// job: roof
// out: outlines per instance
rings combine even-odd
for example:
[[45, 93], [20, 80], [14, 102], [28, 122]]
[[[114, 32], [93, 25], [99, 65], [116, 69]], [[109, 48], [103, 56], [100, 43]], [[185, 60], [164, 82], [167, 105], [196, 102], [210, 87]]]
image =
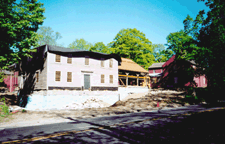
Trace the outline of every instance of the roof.
[[[173, 55], [168, 61], [163, 64], [163, 67], [167, 66], [171, 63], [175, 61], [176, 55]], [[196, 64], [194, 60], [186, 60], [184, 61], [188, 62], [193, 65], [197, 65]]]
[[0, 70], [0, 72], [2, 72], [7, 75], [14, 74], [14, 72], [13, 71], [5, 70]]
[[122, 59], [121, 66], [118, 66], [119, 71], [120, 70], [124, 70], [138, 72], [148, 73], [149, 72], [142, 67], [130, 59], [126, 58], [120, 58]]
[[149, 69], [156, 68], [162, 68], [162, 67], [165, 62], [160, 62], [162, 63], [153, 63], [149, 68]]
[[75, 54], [85, 53], [90, 55], [103, 56], [116, 59], [120, 64], [121, 60], [121, 59], [119, 55], [115, 54], [107, 54], [99, 52], [94, 52], [86, 50], [72, 49], [58, 46], [54, 46], [46, 44], [47, 45], [43, 45], [36, 48], [34, 49], [42, 49], [44, 53], [48, 51], [48, 52], [55, 53], [68, 53], [73, 54], [77, 53]]

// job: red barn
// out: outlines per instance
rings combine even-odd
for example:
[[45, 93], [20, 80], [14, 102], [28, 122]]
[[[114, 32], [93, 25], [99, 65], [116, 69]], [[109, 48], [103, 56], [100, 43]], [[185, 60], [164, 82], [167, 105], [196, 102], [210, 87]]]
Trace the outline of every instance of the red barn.
[[[205, 76], [206, 75], [197, 75], [194, 73], [196, 69], [196, 65], [194, 61], [180, 60], [175, 60], [175, 56], [177, 55], [175, 55], [172, 57], [160, 67], [159, 66], [157, 70], [155, 68], [155, 71], [163, 69], [163, 70], [159, 77], [158, 75], [157, 82], [151, 86], [154, 87], [161, 87], [165, 88], [172, 87], [184, 87], [188, 86], [193, 87], [205, 87], [207, 86], [207, 82]], [[149, 72], [150, 73], [149, 75], [151, 76], [150, 70]]]

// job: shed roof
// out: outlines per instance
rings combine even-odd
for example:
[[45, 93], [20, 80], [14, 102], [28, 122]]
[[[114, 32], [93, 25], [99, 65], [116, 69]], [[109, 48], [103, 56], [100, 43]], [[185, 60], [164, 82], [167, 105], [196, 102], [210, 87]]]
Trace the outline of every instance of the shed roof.
[[149, 69], [156, 68], [162, 68], [162, 67], [165, 62], [160, 62], [162, 63], [153, 63], [149, 68]]
[[121, 70], [131, 71], [136, 72], [140, 72], [147, 73], [149, 72], [142, 67], [130, 59], [126, 58], [120, 58], [122, 59], [121, 66], [118, 66], [118, 69]]

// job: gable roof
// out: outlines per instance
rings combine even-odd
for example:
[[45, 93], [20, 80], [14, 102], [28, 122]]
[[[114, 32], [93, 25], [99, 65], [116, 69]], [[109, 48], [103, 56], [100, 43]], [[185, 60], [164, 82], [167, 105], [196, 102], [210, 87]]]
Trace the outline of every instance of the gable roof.
[[148, 69], [158, 68], [162, 68], [162, 67], [165, 62], [160, 62], [162, 63], [153, 63]]
[[130, 59], [126, 58], [120, 58], [122, 59], [121, 66], [118, 66], [119, 71], [120, 70], [124, 70], [138, 72], [148, 73], [149, 72], [142, 67]]
[[55, 53], [60, 54], [82, 54], [82, 53], [87, 55], [91, 55], [97, 57], [97, 56], [101, 56], [109, 58], [113, 58], [116, 59], [119, 63], [119, 64], [121, 63], [121, 59], [119, 55], [115, 54], [107, 54], [99, 52], [94, 52], [86, 50], [72, 49], [58, 46], [54, 46], [46, 44], [46, 45], [39, 46], [39, 47], [33, 49], [36, 49], [40, 52], [38, 53], [42, 53], [43, 55], [47, 52]]
[[[176, 55], [173, 55], [168, 61], [163, 64], [163, 67], [167, 66], [171, 63], [175, 61]], [[193, 60], [185, 60], [191, 64], [196, 65], [195, 61]]]

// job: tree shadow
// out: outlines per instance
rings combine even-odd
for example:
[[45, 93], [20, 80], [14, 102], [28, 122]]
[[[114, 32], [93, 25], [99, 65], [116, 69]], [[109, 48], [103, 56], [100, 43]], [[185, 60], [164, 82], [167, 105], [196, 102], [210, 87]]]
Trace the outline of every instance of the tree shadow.
[[[130, 124], [126, 124], [119, 126], [108, 126], [101, 122], [102, 118], [94, 119], [77, 120], [70, 117], [64, 117], [71, 120], [75, 121], [69, 124], [87, 123], [93, 126], [90, 131], [86, 131], [79, 133], [68, 133], [62, 136], [53, 137], [46, 139], [29, 142], [25, 143], [166, 143], [170, 142], [175, 143], [211, 143], [223, 143], [225, 134], [224, 130], [225, 126], [223, 125], [225, 119], [223, 116], [224, 110], [217, 110], [217, 111], [201, 113], [188, 116], [181, 116], [170, 118], [166, 118], [154, 121], [138, 122]], [[41, 131], [26, 136], [18, 135], [18, 139], [30, 139], [37, 136], [44, 136], [49, 135], [43, 131]], [[141, 118], [147, 115], [151, 115], [154, 113], [138, 113]], [[156, 117], [160, 116], [160, 114], [155, 114]], [[58, 133], [57, 131], [52, 134]], [[7, 140], [12, 140], [11, 138]], [[98, 128], [101, 127], [102, 129]], [[132, 117], [129, 118], [132, 119]]]

